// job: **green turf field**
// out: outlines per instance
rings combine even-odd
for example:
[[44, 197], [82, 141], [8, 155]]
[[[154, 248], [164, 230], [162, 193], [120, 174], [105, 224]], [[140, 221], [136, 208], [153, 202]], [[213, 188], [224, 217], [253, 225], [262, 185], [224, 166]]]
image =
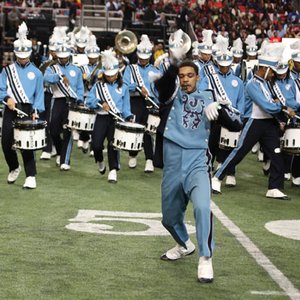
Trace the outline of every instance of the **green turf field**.
[[[129, 232], [141, 232], [149, 229], [146, 224], [121, 220], [120, 212], [137, 213], [160, 213], [160, 192], [161, 170], [156, 170], [154, 174], [148, 175], [143, 172], [143, 155], [139, 155], [138, 166], [134, 171], [127, 168], [127, 153], [121, 154], [122, 168], [118, 175], [117, 185], [107, 183], [107, 172], [103, 177], [99, 174], [94, 160], [74, 147], [70, 172], [61, 172], [55, 165], [55, 159], [48, 161], [38, 161], [37, 190], [22, 190], [24, 179], [24, 169], [15, 184], [11, 185], [6, 184], [7, 167], [1, 150], [0, 157], [0, 208], [1, 212], [0, 225], [0, 299], [178, 299], [299, 299], [300, 281], [300, 241], [278, 236], [264, 228], [266, 222], [278, 220], [300, 220], [300, 190], [290, 187], [290, 182], [286, 183], [285, 192], [292, 197], [292, 201], [281, 201], [271, 200], [264, 197], [267, 189], [267, 178], [263, 176], [255, 155], [250, 154], [238, 169], [238, 187], [230, 189], [223, 187], [221, 195], [213, 196], [213, 200], [223, 213], [235, 223], [282, 273], [292, 285], [292, 290], [285, 281], [281, 284], [291, 292], [289, 297], [261, 266], [252, 257], [228, 230], [215, 218], [215, 236], [216, 248], [213, 260], [216, 281], [210, 285], [197, 284], [197, 271], [198, 255], [194, 254], [180, 261], [172, 262], [160, 261], [159, 256], [175, 244], [170, 236], [133, 236]], [[70, 230], [65, 227], [69, 224], [74, 224], [79, 210], [92, 210], [114, 212], [119, 212], [105, 221], [99, 219], [87, 222], [90, 227], [105, 233], [93, 233]], [[189, 206], [186, 222], [194, 224], [191, 206]], [[159, 214], [152, 219], [159, 224], [160, 219]], [[194, 233], [190, 238], [196, 242]], [[41, 152], [37, 152], [38, 159]]]

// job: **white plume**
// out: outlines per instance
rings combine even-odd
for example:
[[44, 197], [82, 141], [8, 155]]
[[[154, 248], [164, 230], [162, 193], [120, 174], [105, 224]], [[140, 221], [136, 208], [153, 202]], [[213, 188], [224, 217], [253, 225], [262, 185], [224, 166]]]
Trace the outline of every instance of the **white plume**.
[[153, 82], [158, 79], [162, 77], [162, 74], [161, 73], [157, 73], [152, 71], [151, 70], [148, 74], [149, 81], [152, 82]]
[[292, 50], [296, 50], [300, 51], [300, 39], [297, 39], [297, 41], [291, 44], [290, 47]]
[[224, 54], [225, 56], [228, 52], [229, 40], [221, 35], [218, 35], [216, 39], [216, 43], [218, 50], [218, 52], [222, 55]]
[[248, 35], [245, 41], [245, 42], [248, 46], [252, 48], [252, 47], [256, 47], [256, 36], [252, 34], [253, 35]]
[[101, 52], [101, 60], [102, 64], [105, 69], [113, 69], [114, 66], [119, 64], [119, 62], [115, 55], [115, 54], [112, 49], [108, 49], [110, 50], [105, 50]]
[[171, 45], [173, 48], [177, 48], [182, 46], [183, 45], [183, 41], [182, 37], [183, 35], [183, 31], [180, 29], [178, 30], [172, 34], [171, 39], [172, 40], [169, 40], [170, 47]]
[[293, 52], [290, 46], [288, 45], [286, 46], [285, 46], [281, 54], [279, 61], [279, 63], [284, 64], [288, 64], [289, 60], [292, 58], [292, 54]]
[[23, 21], [21, 25], [19, 25], [17, 36], [21, 42], [27, 40], [28, 29], [26, 23], [24, 22]]
[[236, 50], [243, 50], [243, 44], [241, 38], [237, 38], [237, 39], [233, 41], [233, 48]]
[[144, 34], [141, 36], [141, 40], [137, 47], [137, 49], [141, 51], [148, 50], [152, 50], [153, 46], [153, 45], [150, 40], [148, 36], [149, 35]]
[[192, 44], [192, 48], [196, 49], [197, 48], [199, 47], [200, 43], [198, 41], [194, 41]]
[[211, 30], [204, 29], [202, 32], [203, 37], [202, 42], [204, 44], [210, 46], [212, 46], [213, 43], [212, 39], [213, 31]]
[[97, 47], [97, 45], [96, 36], [94, 35], [90, 35], [88, 39], [88, 43], [87, 46], [90, 47]]

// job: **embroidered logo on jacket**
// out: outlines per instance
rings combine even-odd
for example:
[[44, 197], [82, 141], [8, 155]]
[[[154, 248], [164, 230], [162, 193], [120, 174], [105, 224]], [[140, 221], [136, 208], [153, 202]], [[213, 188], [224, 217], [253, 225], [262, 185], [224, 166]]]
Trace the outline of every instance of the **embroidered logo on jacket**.
[[203, 112], [205, 105], [203, 100], [199, 98], [190, 97], [187, 95], [183, 95], [182, 98], [183, 107], [182, 124], [184, 128], [186, 128], [197, 129], [199, 126], [201, 122], [201, 117], [203, 114]]

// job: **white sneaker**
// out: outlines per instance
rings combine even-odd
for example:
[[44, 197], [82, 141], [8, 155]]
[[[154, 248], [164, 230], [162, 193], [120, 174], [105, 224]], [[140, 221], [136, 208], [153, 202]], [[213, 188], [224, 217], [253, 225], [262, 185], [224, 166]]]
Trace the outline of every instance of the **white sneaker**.
[[284, 179], [288, 181], [291, 180], [291, 173], [285, 173], [284, 175]]
[[14, 170], [13, 170], [10, 172], [9, 173], [7, 178], [7, 182], [10, 184], [14, 183], [17, 179], [21, 171], [21, 168], [19, 164], [19, 167]]
[[225, 184], [227, 187], [235, 187], [236, 185], [236, 180], [235, 176], [227, 175], [226, 179]]
[[65, 171], [71, 170], [70, 169], [70, 165], [66, 164], [62, 164], [60, 167], [60, 170]]
[[133, 157], [129, 156], [129, 159], [128, 164], [129, 168], [135, 168], [137, 164], [137, 160], [136, 157]]
[[87, 153], [88, 151], [89, 145], [89, 141], [85, 141], [87, 142], [83, 142], [82, 149], [83, 153]]
[[36, 178], [33, 176], [28, 176], [30, 177], [26, 177], [25, 182], [23, 186], [23, 188], [30, 189], [35, 189], [37, 185], [36, 184]]
[[103, 174], [101, 175], [105, 174], [106, 168], [105, 162], [103, 161], [101, 162], [99, 162], [99, 170], [100, 174]]
[[258, 149], [259, 151], [260, 146], [260, 145], [261, 144], [257, 143], [252, 147], [251, 151], [253, 154], [257, 153]]
[[279, 190], [280, 189], [269, 189], [266, 194], [266, 197], [271, 198], [285, 200], [290, 200], [290, 198]]
[[51, 158], [51, 153], [43, 151], [40, 157], [40, 160], [50, 160]]
[[262, 153], [259, 149], [258, 152], [258, 160], [259, 162], [263, 162], [264, 160], [264, 156], [263, 151]]
[[184, 247], [178, 244], [173, 248], [162, 254], [160, 258], [163, 260], [169, 260], [174, 261], [172, 260], [177, 260], [184, 257], [192, 254], [195, 250], [195, 246], [190, 239], [187, 240], [185, 244], [186, 244], [187, 249]]
[[220, 194], [221, 192], [221, 182], [223, 182], [216, 177], [213, 177], [211, 181], [212, 189], [212, 193], [216, 194]]
[[82, 140], [78, 140], [77, 145], [78, 149], [82, 148], [84, 143]]
[[79, 134], [77, 130], [72, 130], [72, 136], [74, 141], [80, 140], [79, 139]]
[[222, 163], [218, 163], [217, 168], [216, 166], [216, 171], [217, 171], [222, 167]]
[[116, 169], [114, 169], [110, 171], [108, 175], [108, 182], [111, 183], [117, 183], [117, 173]]
[[60, 155], [57, 155], [56, 160], [56, 165], [59, 166], [60, 166]]
[[53, 145], [52, 149], [51, 154], [52, 157], [57, 155], [57, 152], [55, 147]]
[[89, 154], [90, 157], [94, 157], [94, 151], [92, 149]]
[[149, 159], [147, 160], [146, 161], [144, 172], [146, 173], [150, 173], [154, 172], [154, 170], [153, 161]]
[[292, 178], [292, 186], [300, 187], [300, 177], [294, 178], [293, 176]]
[[198, 268], [198, 281], [202, 283], [212, 283], [213, 281], [213, 273], [212, 258], [203, 256], [202, 255], [199, 259]]

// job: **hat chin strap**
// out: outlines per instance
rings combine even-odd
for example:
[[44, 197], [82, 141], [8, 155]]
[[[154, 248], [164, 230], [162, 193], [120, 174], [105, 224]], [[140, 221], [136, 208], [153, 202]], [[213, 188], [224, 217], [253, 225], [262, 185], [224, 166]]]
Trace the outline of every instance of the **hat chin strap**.
[[264, 76], [265, 81], [269, 73], [270, 69], [270, 67], [268, 67], [266, 72]]

